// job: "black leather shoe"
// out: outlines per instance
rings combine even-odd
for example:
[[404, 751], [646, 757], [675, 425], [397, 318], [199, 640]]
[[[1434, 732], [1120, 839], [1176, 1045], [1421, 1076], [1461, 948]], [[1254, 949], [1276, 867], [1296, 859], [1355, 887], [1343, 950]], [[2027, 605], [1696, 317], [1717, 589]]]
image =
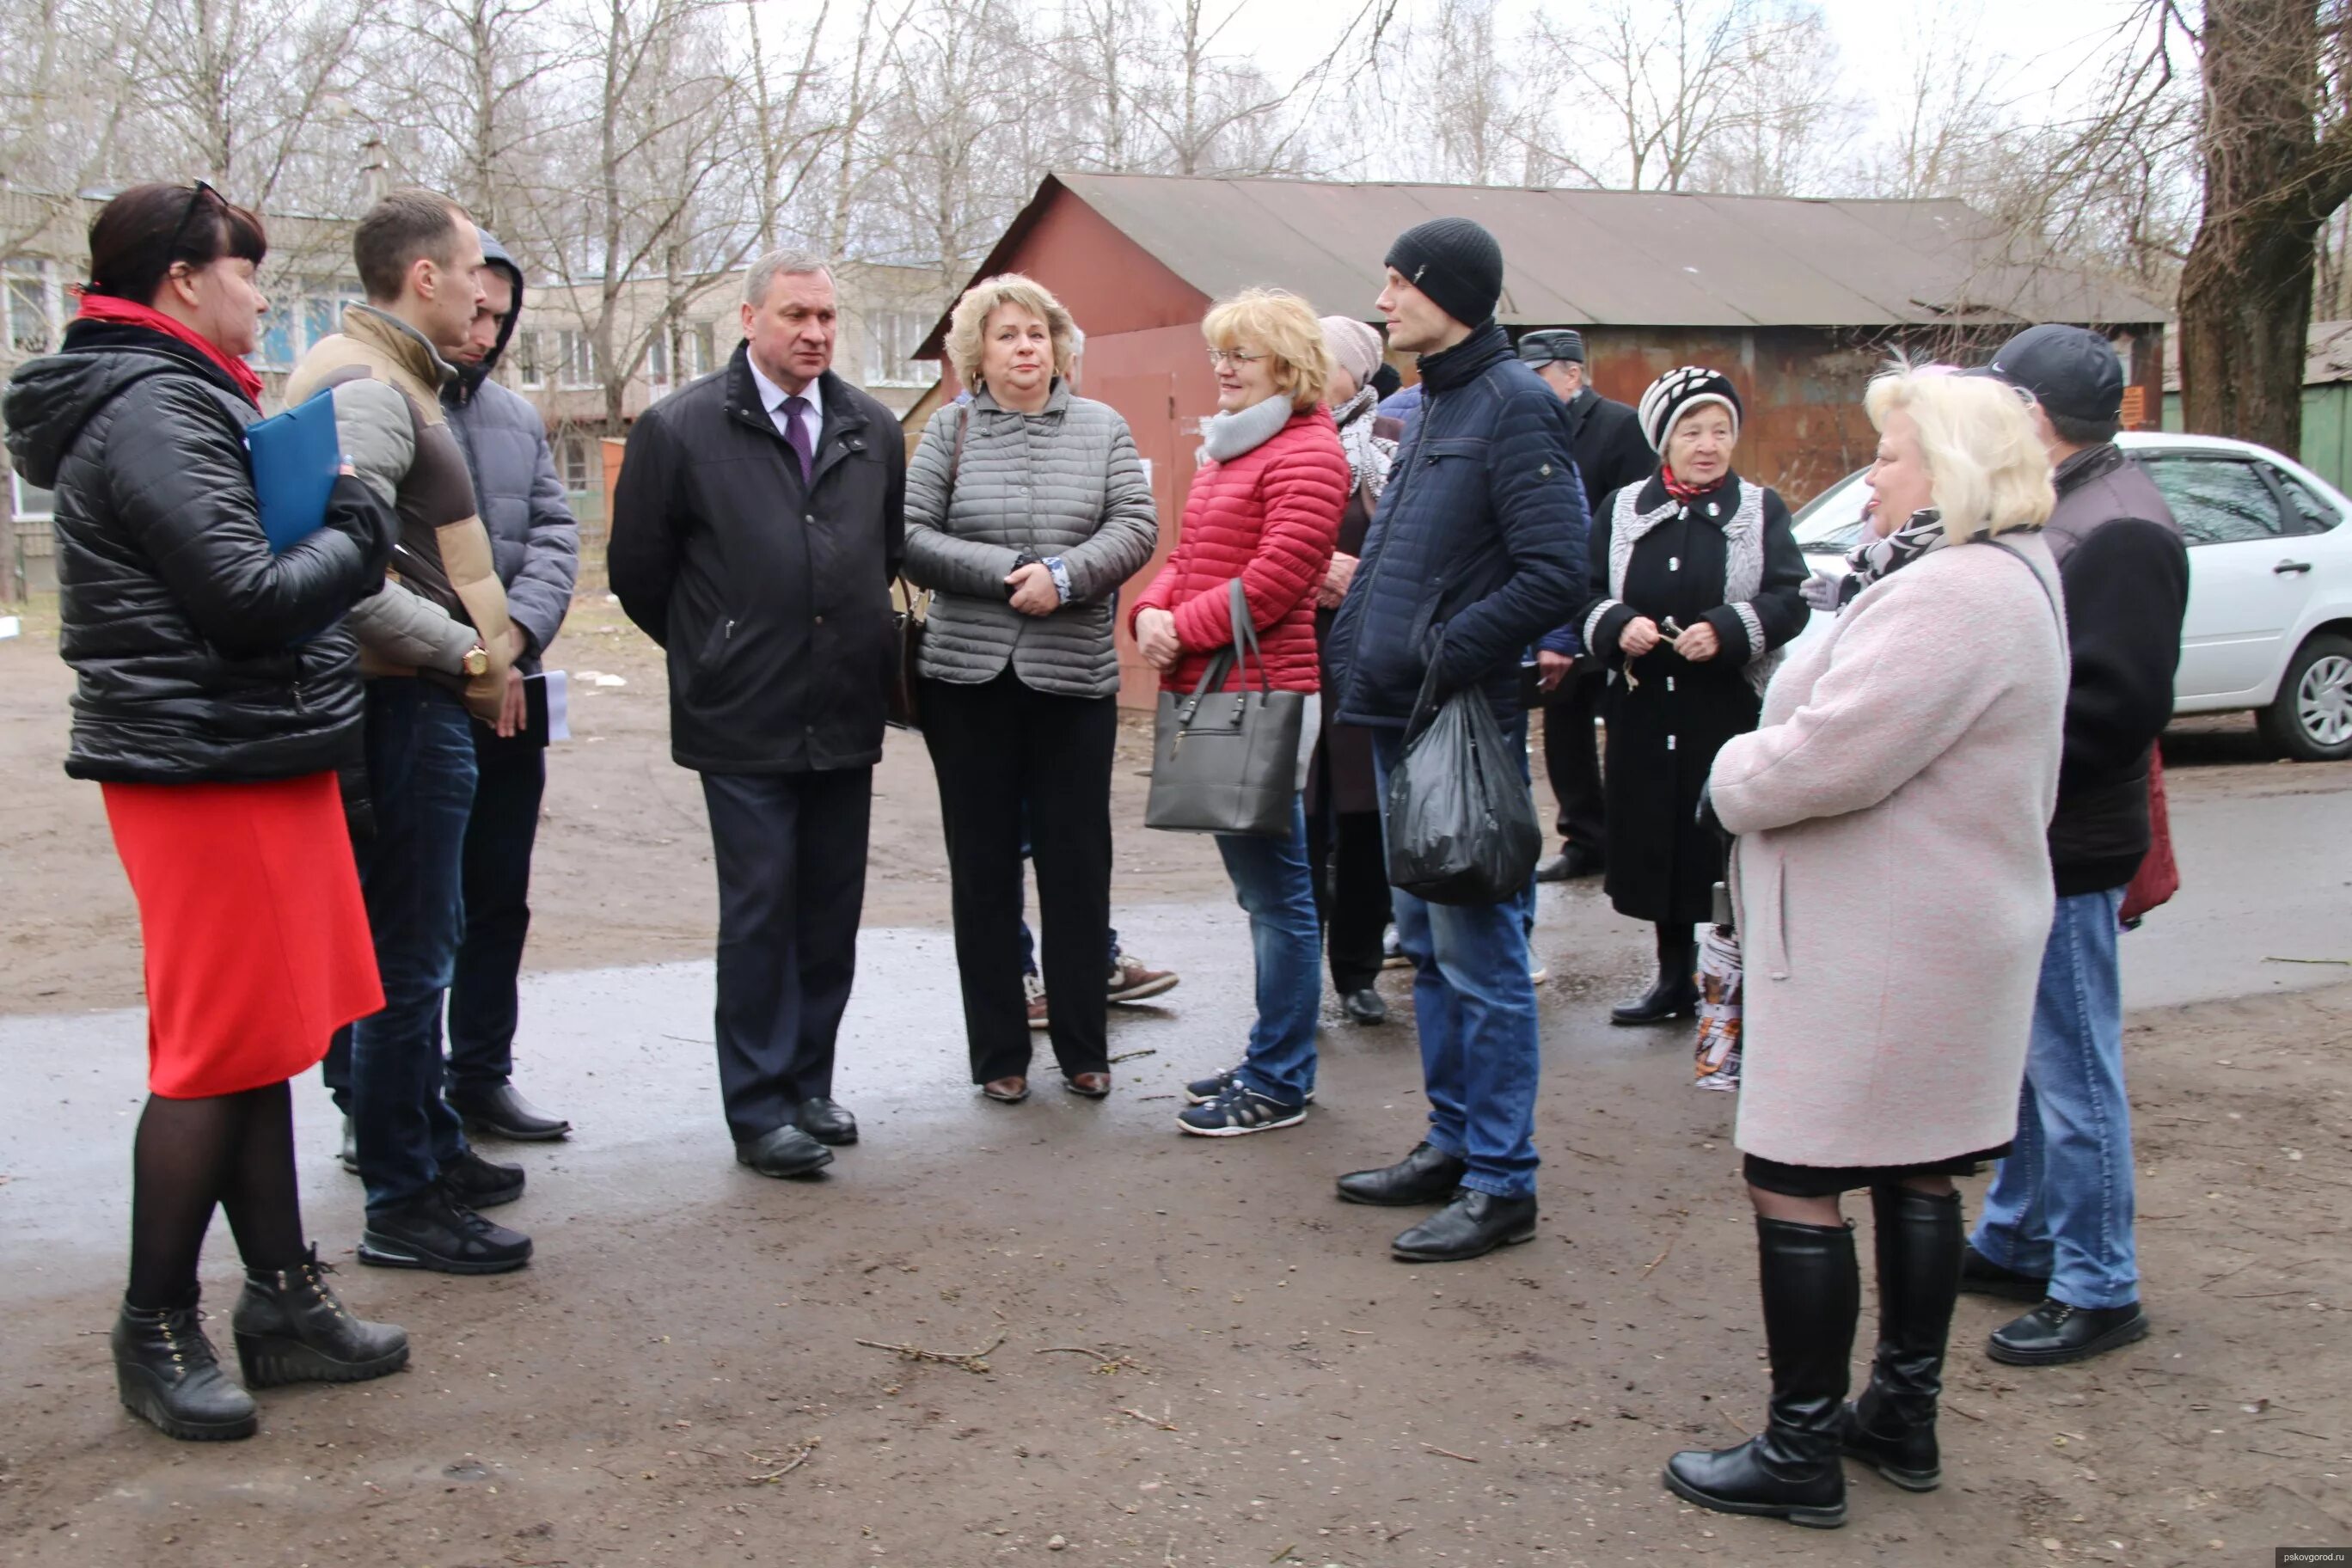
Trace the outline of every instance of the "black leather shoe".
[[572, 1123], [534, 1107], [508, 1082], [486, 1089], [453, 1087], [446, 1092], [447, 1102], [463, 1120], [467, 1134], [520, 1142], [541, 1142], [561, 1140], [569, 1136]]
[[1766, 1429], [1758, 1436], [1730, 1449], [1681, 1451], [1671, 1458], [1663, 1478], [1667, 1489], [1693, 1503], [1721, 1512], [1781, 1518], [1811, 1528], [1835, 1528], [1846, 1522], [1845, 1479], [1840, 1458], [1840, 1436], [1859, 1299], [1859, 1279], [1852, 1233], [1843, 1226], [1811, 1226], [1758, 1217], [1759, 1278], [1772, 1384]]
[[1343, 1013], [1352, 1021], [1360, 1025], [1376, 1026], [1388, 1022], [1389, 1013], [1384, 999], [1372, 988], [1368, 986], [1346, 993], [1340, 997]]
[[356, 1320], [322, 1278], [332, 1267], [319, 1261], [314, 1246], [306, 1260], [292, 1268], [264, 1274], [249, 1274], [233, 1316], [234, 1339], [247, 1387], [256, 1388], [305, 1381], [350, 1383], [387, 1375], [404, 1366], [410, 1356], [406, 1332], [396, 1327]]
[[2062, 1364], [2084, 1360], [2147, 1338], [2150, 1322], [2137, 1301], [2110, 1309], [2078, 1308], [2053, 1299], [1990, 1334], [1987, 1352], [1996, 1361], [2011, 1365], [2032, 1366]]
[[833, 1163], [833, 1152], [800, 1128], [786, 1123], [752, 1141], [736, 1144], [737, 1161], [762, 1175], [780, 1178], [808, 1175]]
[[808, 1100], [800, 1107], [795, 1119], [799, 1129], [822, 1144], [833, 1146], [855, 1145], [858, 1141], [858, 1129], [855, 1117], [837, 1102], [828, 1097], [815, 1097]]
[[1539, 863], [1534, 874], [1538, 882], [1562, 882], [1599, 875], [1606, 868], [1603, 858], [1595, 852], [1578, 847], [1571, 847]]
[[123, 1304], [110, 1337], [120, 1398], [124, 1406], [168, 1436], [181, 1440], [213, 1441], [245, 1438], [257, 1430], [257, 1409], [249, 1394], [226, 1377], [203, 1329], [193, 1294], [184, 1306], [149, 1312]]
[[1652, 1025], [1696, 1016], [1700, 994], [1695, 981], [1688, 973], [1662, 975], [1648, 993], [1639, 1000], [1612, 1008], [1611, 1023], [1621, 1027]]
[[1463, 1188], [1444, 1208], [1397, 1237], [1391, 1244], [1392, 1255], [1402, 1261], [1433, 1262], [1468, 1260], [1504, 1247], [1535, 1239], [1538, 1207], [1534, 1197], [1510, 1198]]
[[362, 1263], [378, 1267], [428, 1270], [457, 1275], [492, 1274], [521, 1268], [531, 1259], [532, 1244], [529, 1237], [499, 1226], [450, 1198], [445, 1187], [437, 1185], [412, 1202], [369, 1215], [356, 1254]]
[[515, 1202], [522, 1195], [527, 1177], [522, 1166], [489, 1162], [469, 1148], [456, 1161], [442, 1167], [438, 1178], [443, 1188], [456, 1204], [478, 1211]]
[[1940, 1484], [1939, 1450], [1936, 1429], [1943, 1365], [1965, 1244], [1958, 1195], [1932, 1196], [1891, 1184], [1872, 1190], [1879, 1303], [1879, 1331], [1869, 1385], [1859, 1399], [1842, 1412], [1839, 1438], [1843, 1452], [1904, 1489], [1925, 1492]]
[[2049, 1279], [2022, 1273], [1993, 1262], [1969, 1245], [1963, 1254], [1959, 1284], [1960, 1291], [2037, 1304], [2048, 1299]]
[[341, 1135], [338, 1156], [339, 1161], [344, 1172], [355, 1175], [360, 1174], [356, 1140], [355, 1124], [352, 1117], [346, 1113], [341, 1120]]
[[1400, 1162], [1386, 1167], [1347, 1173], [1338, 1179], [1339, 1195], [1345, 1201], [1383, 1206], [1407, 1206], [1446, 1202], [1456, 1190], [1467, 1168], [1465, 1161], [1440, 1151], [1424, 1141]]

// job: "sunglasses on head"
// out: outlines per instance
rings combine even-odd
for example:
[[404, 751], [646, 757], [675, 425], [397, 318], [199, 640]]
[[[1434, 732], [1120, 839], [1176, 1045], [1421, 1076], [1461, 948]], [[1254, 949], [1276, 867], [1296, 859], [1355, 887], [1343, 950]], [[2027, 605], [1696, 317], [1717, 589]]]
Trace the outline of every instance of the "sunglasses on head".
[[166, 249], [166, 259], [179, 258], [177, 255], [193, 222], [205, 204], [205, 198], [209, 195], [217, 205], [226, 206], [225, 200], [206, 180], [199, 179], [195, 184]]

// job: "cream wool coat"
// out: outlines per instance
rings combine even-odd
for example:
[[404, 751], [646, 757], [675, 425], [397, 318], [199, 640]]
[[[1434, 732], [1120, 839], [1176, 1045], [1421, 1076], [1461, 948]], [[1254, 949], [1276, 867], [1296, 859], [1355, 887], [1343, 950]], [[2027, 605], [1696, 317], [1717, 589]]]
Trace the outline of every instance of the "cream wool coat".
[[1789, 1164], [1836, 1167], [1909, 1164], [1967, 1155], [2012, 1140], [2039, 970], [2055, 902], [2045, 834], [2055, 803], [2068, 670], [2056, 566], [2038, 534], [2011, 533], [2002, 542], [2028, 559], [2049, 597], [2019, 559], [1990, 542], [1947, 546], [1914, 561], [1857, 595], [1822, 640], [1790, 659], [1769, 687], [1759, 730], [1727, 741], [1711, 770], [1712, 803], [1726, 829], [1739, 835], [1733, 880], [1745, 959], [1744, 1068], [1735, 1141], [1742, 1151]]

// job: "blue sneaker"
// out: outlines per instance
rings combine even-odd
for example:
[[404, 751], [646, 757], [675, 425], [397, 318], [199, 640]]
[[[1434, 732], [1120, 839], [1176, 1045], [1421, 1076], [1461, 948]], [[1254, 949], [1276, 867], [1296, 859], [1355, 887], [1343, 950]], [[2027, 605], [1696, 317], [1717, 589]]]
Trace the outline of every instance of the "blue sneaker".
[[1217, 1098], [1189, 1108], [1177, 1115], [1178, 1125], [1183, 1132], [1208, 1137], [1239, 1136], [1296, 1125], [1306, 1120], [1306, 1104], [1286, 1104], [1237, 1083]]

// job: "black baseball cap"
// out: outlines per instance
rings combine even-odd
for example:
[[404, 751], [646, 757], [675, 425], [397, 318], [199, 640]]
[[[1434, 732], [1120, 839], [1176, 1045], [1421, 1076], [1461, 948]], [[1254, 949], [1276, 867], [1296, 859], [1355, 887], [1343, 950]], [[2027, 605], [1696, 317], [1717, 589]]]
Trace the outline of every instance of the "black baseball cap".
[[1519, 359], [1532, 367], [1557, 362], [1586, 363], [1586, 354], [1580, 333], [1570, 329], [1551, 329], [1527, 332], [1519, 339], [1517, 351]]
[[2004, 343], [1987, 365], [1963, 374], [1996, 378], [2027, 392], [2049, 413], [2094, 424], [2115, 422], [2120, 418], [2125, 385], [2122, 361], [2107, 339], [2092, 329], [2047, 322], [2026, 329]]

